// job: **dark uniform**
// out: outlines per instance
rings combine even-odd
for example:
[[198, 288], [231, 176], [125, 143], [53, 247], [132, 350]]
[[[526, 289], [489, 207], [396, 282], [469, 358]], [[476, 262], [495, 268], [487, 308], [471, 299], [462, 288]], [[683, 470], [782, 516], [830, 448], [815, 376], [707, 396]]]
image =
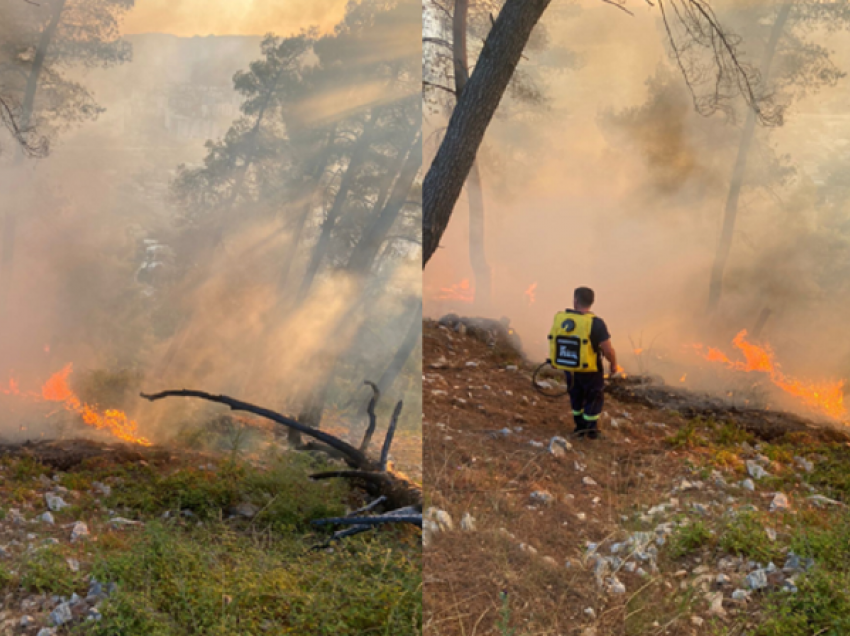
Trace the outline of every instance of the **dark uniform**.
[[[607, 326], [601, 318], [594, 316], [591, 327], [590, 340], [591, 346], [597, 357], [597, 372], [566, 372], [569, 393], [577, 434], [594, 438], [598, 437], [597, 422], [602, 412], [604, 401], [604, 372], [602, 362], [601, 344], [611, 338]], [[568, 310], [567, 313], [581, 313], [574, 310]]]

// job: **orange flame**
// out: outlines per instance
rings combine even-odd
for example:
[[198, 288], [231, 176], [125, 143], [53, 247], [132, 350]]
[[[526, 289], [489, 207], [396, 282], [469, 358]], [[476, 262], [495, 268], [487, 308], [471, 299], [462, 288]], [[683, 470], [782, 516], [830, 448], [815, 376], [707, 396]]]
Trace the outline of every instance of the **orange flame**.
[[79, 414], [86, 424], [100, 430], [106, 430], [119, 439], [145, 446], [152, 445], [150, 441], [137, 435], [137, 422], [128, 419], [123, 411], [112, 409], [105, 410], [102, 414], [95, 408], [82, 402], [74, 393], [68, 384], [67, 379], [72, 371], [72, 364], [69, 364], [60, 371], [51, 376], [42, 388], [42, 398], [47, 401], [54, 402], [61, 402], [66, 410]]
[[844, 380], [819, 383], [798, 380], [787, 376], [779, 370], [779, 364], [774, 361], [774, 353], [769, 346], [762, 347], [746, 341], [747, 330], [743, 330], [733, 338], [733, 344], [743, 354], [745, 361], [733, 361], [718, 349], [708, 348], [706, 353], [702, 353], [703, 345], [694, 345], [699, 355], [710, 361], [720, 362], [732, 369], [748, 372], [759, 372], [767, 374], [775, 385], [787, 393], [798, 398], [810, 408], [838, 419], [847, 413], [843, 401], [843, 392]]
[[634, 353], [637, 357], [638, 356], [643, 352], [643, 348], [636, 348], [634, 349]]
[[529, 304], [533, 304], [536, 299], [535, 292], [537, 285], [536, 281], [535, 283], [531, 284], [529, 288], [524, 292], [527, 297], [528, 295]]
[[685, 373], [680, 379], [679, 381], [682, 383], [684, 383], [685, 382], [687, 377], [687, 373]]
[[461, 302], [470, 303], [474, 301], [474, 291], [468, 279], [464, 279], [459, 283], [455, 284], [447, 288], [441, 288], [439, 295], [437, 297], [438, 300], [456, 300]]

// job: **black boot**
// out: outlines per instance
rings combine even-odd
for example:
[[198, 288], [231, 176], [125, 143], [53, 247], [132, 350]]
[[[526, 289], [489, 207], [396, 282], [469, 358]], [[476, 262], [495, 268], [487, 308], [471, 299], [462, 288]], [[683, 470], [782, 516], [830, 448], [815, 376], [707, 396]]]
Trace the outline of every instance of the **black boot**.
[[583, 437], [586, 432], [588, 427], [588, 423], [585, 419], [583, 413], [579, 414], [574, 414], [574, 420], [576, 427], [573, 434], [579, 437]]

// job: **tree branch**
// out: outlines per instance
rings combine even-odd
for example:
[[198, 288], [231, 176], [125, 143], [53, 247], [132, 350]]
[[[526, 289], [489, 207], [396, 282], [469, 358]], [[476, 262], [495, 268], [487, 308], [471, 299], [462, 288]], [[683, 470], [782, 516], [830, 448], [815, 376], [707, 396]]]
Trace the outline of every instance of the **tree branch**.
[[342, 453], [346, 456], [348, 464], [355, 468], [368, 469], [372, 467], [371, 463], [361, 451], [332, 435], [305, 425], [268, 409], [221, 395], [214, 395], [201, 391], [185, 390], [168, 390], [153, 394], [140, 393], [141, 397], [153, 402], [168, 397], [193, 397], [230, 406], [231, 410], [249, 412], [269, 419], [289, 428], [319, 440]]

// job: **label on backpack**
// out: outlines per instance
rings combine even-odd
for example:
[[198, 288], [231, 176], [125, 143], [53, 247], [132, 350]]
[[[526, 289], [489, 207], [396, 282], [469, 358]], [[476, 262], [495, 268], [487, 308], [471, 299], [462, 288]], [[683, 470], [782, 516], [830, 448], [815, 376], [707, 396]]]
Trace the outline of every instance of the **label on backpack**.
[[590, 313], [565, 312], [556, 313], [550, 335], [550, 364], [555, 368], [573, 372], [598, 372], [598, 357], [590, 342], [590, 336], [594, 315]]

